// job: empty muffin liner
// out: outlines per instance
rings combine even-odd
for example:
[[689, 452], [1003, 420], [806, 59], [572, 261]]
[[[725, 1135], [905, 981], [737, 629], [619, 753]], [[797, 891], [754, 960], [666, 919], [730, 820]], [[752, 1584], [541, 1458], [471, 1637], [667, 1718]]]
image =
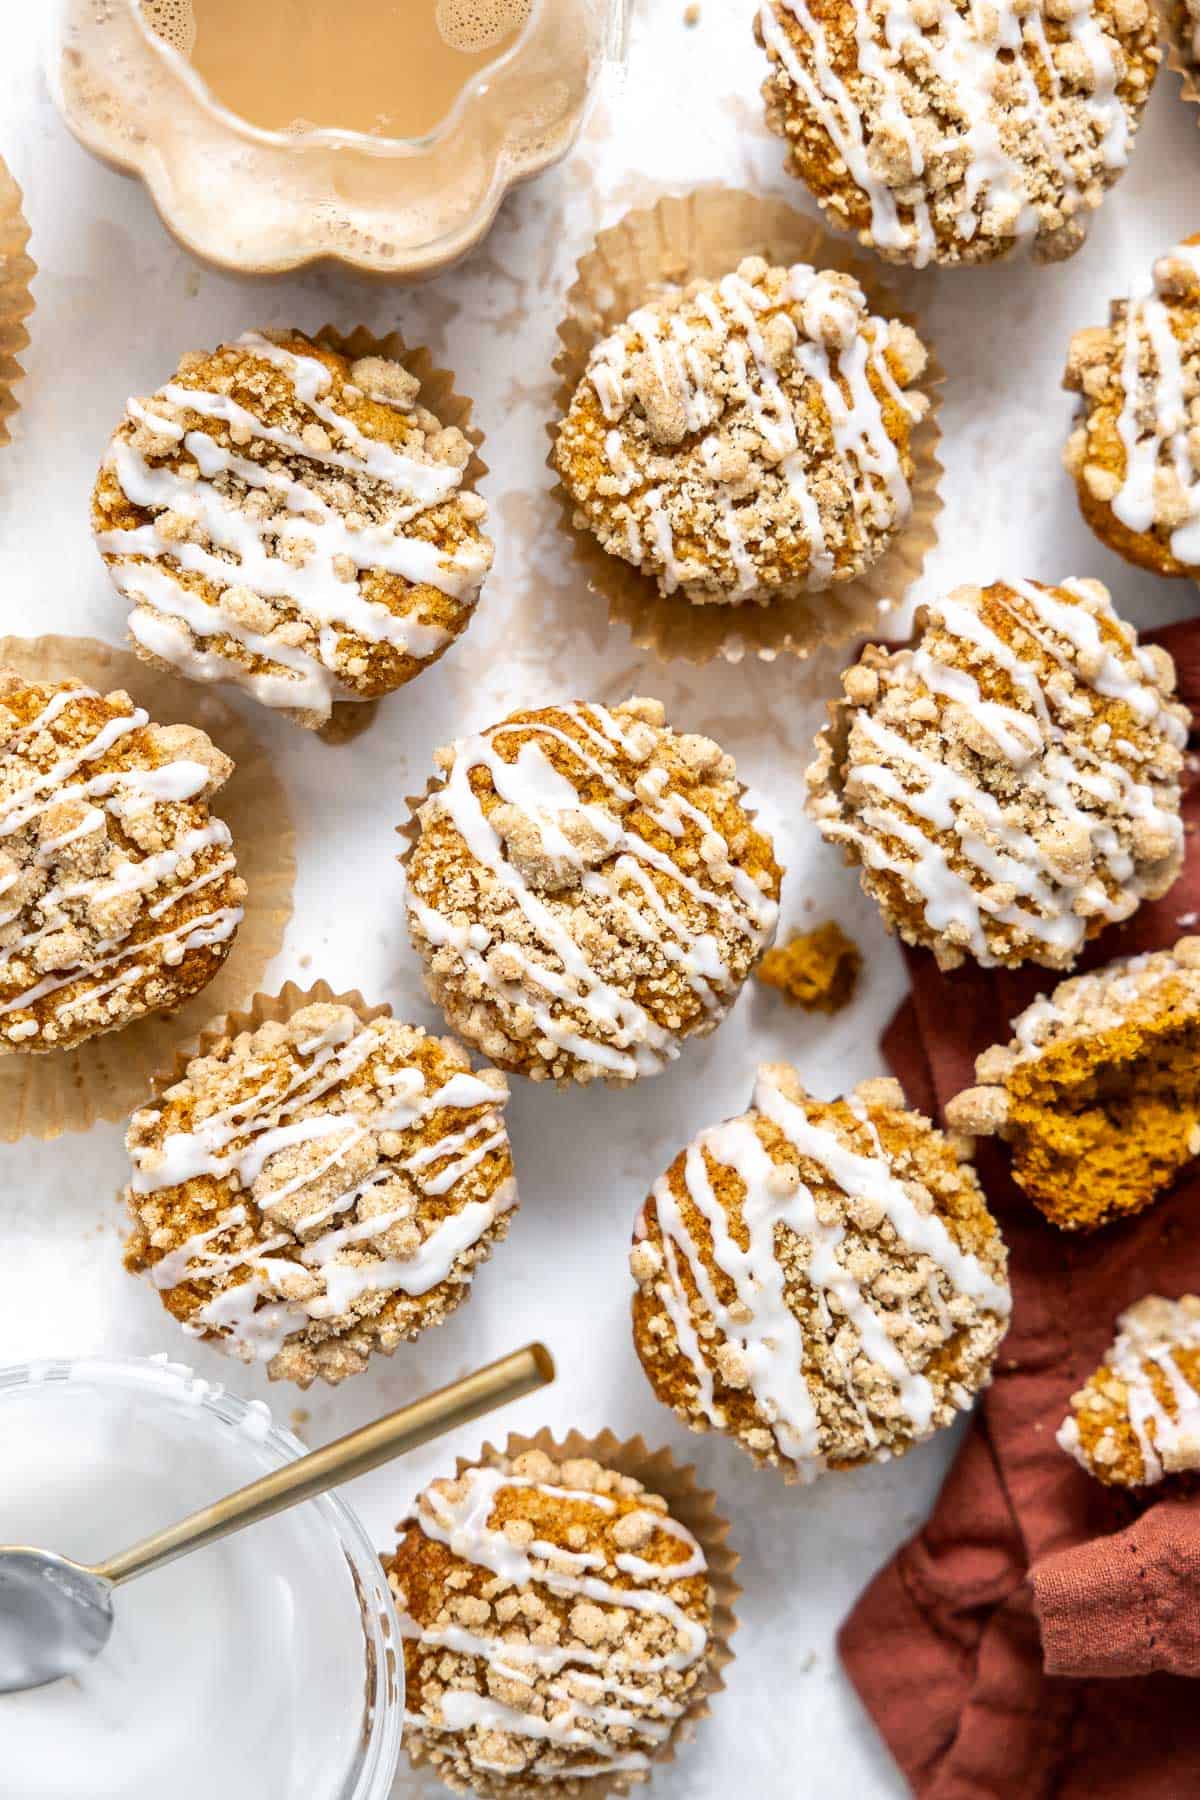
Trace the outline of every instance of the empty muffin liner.
[[[549, 457], [563, 530], [590, 588], [607, 602], [609, 621], [627, 627], [637, 647], [652, 650], [660, 661], [679, 659], [700, 665], [718, 656], [736, 663], [748, 654], [770, 661], [782, 652], [802, 657], [875, 630], [882, 612], [900, 603], [920, 574], [936, 542], [940, 476], [938, 406], [943, 373], [925, 332], [868, 263], [820, 225], [782, 200], [714, 186], [660, 200], [648, 209], [632, 211], [600, 235], [578, 264], [554, 366], [559, 378]], [[750, 255], [763, 255], [773, 266], [799, 263], [846, 272], [859, 281], [872, 312], [914, 325], [929, 355], [928, 367], [917, 387], [931, 397], [929, 411], [912, 432], [912, 509], [908, 520], [876, 563], [857, 579], [793, 599], [768, 603], [694, 604], [683, 595], [663, 596], [652, 577], [604, 549], [589, 530], [574, 525], [575, 502], [560, 481], [552, 459], [557, 428], [584, 373], [592, 347], [641, 305], [696, 278], [720, 278]]]
[[[641, 1436], [621, 1441], [608, 1429], [593, 1437], [573, 1430], [560, 1439], [545, 1429], [532, 1436], [511, 1434], [501, 1449], [486, 1442], [476, 1458], [457, 1457], [456, 1477], [477, 1464], [493, 1465], [531, 1450], [540, 1450], [556, 1461], [586, 1457], [634, 1478], [667, 1501], [670, 1515], [692, 1532], [703, 1550], [708, 1567], [712, 1614], [708, 1665], [691, 1702], [670, 1738], [651, 1754], [651, 1766], [673, 1761], [679, 1747], [691, 1741], [698, 1723], [710, 1713], [712, 1697], [725, 1687], [724, 1672], [735, 1656], [730, 1640], [737, 1628], [736, 1603], [741, 1591], [734, 1575], [740, 1557], [728, 1542], [729, 1525], [718, 1509], [716, 1493], [699, 1487], [693, 1466], [677, 1463], [669, 1448], [651, 1451]], [[569, 1792], [595, 1800], [611, 1794], [623, 1795], [641, 1786], [635, 1773], [619, 1772], [571, 1781]], [[430, 1765], [426, 1750], [410, 1748], [406, 1734], [405, 1752], [414, 1768]]]
[[292, 907], [295, 866], [294, 834], [286, 792], [263, 750], [238, 713], [212, 691], [178, 676], [151, 668], [131, 654], [91, 639], [50, 636], [34, 639], [0, 638], [0, 666], [11, 666], [33, 681], [55, 682], [73, 676], [99, 692], [126, 691], [159, 724], [187, 723], [203, 729], [237, 766], [211, 803], [213, 815], [230, 825], [239, 871], [249, 886], [244, 916], [228, 956], [211, 983], [173, 1013], [155, 1013], [61, 1053], [0, 1055], [0, 1141], [13, 1142], [24, 1137], [47, 1139], [125, 1117], [143, 1098], [155, 1070], [163, 1064], [180, 1038], [193, 1033], [221, 1006], [229, 1007], [253, 991], [282, 944]]
[[0, 157], [0, 447], [10, 441], [9, 420], [19, 404], [13, 387], [25, 374], [17, 358], [30, 341], [25, 321], [35, 308], [30, 286], [37, 267], [27, 254], [30, 232], [22, 210], [22, 192]]

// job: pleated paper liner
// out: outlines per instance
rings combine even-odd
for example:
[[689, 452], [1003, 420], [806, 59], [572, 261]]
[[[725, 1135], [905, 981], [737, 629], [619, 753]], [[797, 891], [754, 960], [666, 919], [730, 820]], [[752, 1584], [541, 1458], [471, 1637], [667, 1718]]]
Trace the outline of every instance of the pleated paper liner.
[[[679, 1747], [691, 1741], [699, 1722], [709, 1714], [713, 1697], [725, 1687], [724, 1672], [735, 1656], [730, 1640], [737, 1628], [736, 1603], [742, 1590], [733, 1576], [740, 1558], [728, 1541], [729, 1525], [718, 1509], [716, 1493], [699, 1487], [692, 1466], [678, 1463], [668, 1448], [651, 1451], [641, 1436], [621, 1441], [609, 1429], [591, 1437], [572, 1429], [561, 1440], [545, 1429], [532, 1436], [512, 1434], [500, 1450], [488, 1441], [475, 1459], [457, 1457], [456, 1477], [477, 1464], [493, 1466], [531, 1450], [540, 1450], [556, 1461], [586, 1457], [634, 1478], [667, 1501], [670, 1514], [693, 1533], [703, 1549], [708, 1568], [712, 1617], [708, 1665], [687, 1708], [669, 1739], [651, 1753], [651, 1778], [654, 1766], [673, 1761]], [[636, 1772], [622, 1771], [570, 1781], [569, 1791], [590, 1800], [601, 1800], [609, 1794], [623, 1795], [642, 1786]], [[411, 1748], [406, 1733], [404, 1750], [415, 1769], [430, 1764], [425, 1750]]]
[[734, 270], [746, 256], [761, 255], [774, 265], [805, 264], [850, 273], [862, 287], [872, 312], [916, 326], [930, 359], [918, 388], [930, 396], [930, 410], [912, 432], [912, 509], [909, 519], [874, 566], [854, 581], [834, 584], [825, 591], [771, 603], [695, 604], [682, 595], [662, 596], [653, 578], [603, 548], [589, 530], [574, 526], [575, 503], [555, 475], [562, 527], [591, 589], [607, 602], [609, 621], [627, 627], [636, 646], [650, 650], [662, 661], [678, 659], [701, 665], [717, 656], [736, 663], [748, 654], [770, 661], [783, 652], [800, 657], [874, 631], [884, 603], [898, 604], [918, 578], [936, 541], [936, 520], [941, 509], [938, 408], [943, 373], [925, 333], [870, 264], [817, 222], [778, 199], [715, 186], [660, 200], [650, 208], [629, 213], [600, 235], [578, 264], [565, 318], [558, 327], [556, 416], [549, 427], [551, 445], [595, 344], [644, 303], [697, 278], [716, 279]]
[[211, 811], [230, 826], [239, 871], [249, 886], [244, 915], [228, 957], [211, 983], [173, 1013], [155, 1013], [61, 1053], [0, 1055], [0, 1141], [12, 1142], [24, 1137], [47, 1139], [125, 1117], [144, 1098], [154, 1072], [164, 1064], [178, 1040], [196, 1031], [217, 1010], [232, 1006], [254, 991], [281, 945], [292, 908], [295, 867], [294, 834], [286, 792], [260, 745], [236, 711], [213, 692], [174, 674], [161, 673], [128, 653], [90, 639], [48, 636], [36, 639], [0, 638], [0, 666], [11, 666], [32, 680], [55, 682], [73, 676], [99, 692], [126, 691], [159, 724], [187, 723], [201, 728], [235, 762], [235, 772], [214, 797]]
[[23, 214], [21, 191], [0, 157], [0, 447], [10, 441], [9, 420], [19, 405], [13, 388], [24, 372], [16, 357], [30, 342], [25, 322], [35, 307], [30, 286], [37, 267], [27, 254], [30, 231]]
[[393, 1016], [388, 1004], [369, 1005], [359, 990], [337, 993], [322, 979], [304, 988], [289, 980], [276, 994], [257, 992], [244, 1004], [221, 1015], [213, 1014], [186, 1039], [178, 1038], [170, 1055], [149, 1077], [138, 1104], [142, 1104], [151, 1096], [160, 1097], [165, 1090], [183, 1078], [189, 1065], [195, 1058], [205, 1056], [223, 1039], [254, 1031], [267, 1022], [284, 1023], [297, 1011], [306, 1006], [320, 1003], [348, 1006], [365, 1026], [377, 1018]]
[[1199, 70], [1192, 45], [1193, 35], [1200, 27], [1193, 25], [1183, 0], [1159, 0], [1160, 23], [1167, 50], [1167, 66], [1180, 78], [1182, 99], [1191, 106], [1200, 104]]
[[[483, 432], [472, 423], [473, 401], [457, 392], [453, 372], [435, 367], [430, 351], [422, 346], [408, 346], [399, 331], [379, 337], [360, 325], [345, 335], [328, 323], [313, 335], [315, 342], [354, 361], [365, 356], [380, 356], [401, 365], [421, 383], [417, 403], [430, 409], [445, 427], [458, 427], [472, 444], [472, 455], [464, 476], [463, 491], [473, 491], [488, 471], [482, 456]], [[325, 744], [340, 745], [355, 740], [371, 723], [381, 702], [335, 701], [329, 722], [316, 734]], [[453, 639], [412, 679], [416, 680], [457, 641]]]

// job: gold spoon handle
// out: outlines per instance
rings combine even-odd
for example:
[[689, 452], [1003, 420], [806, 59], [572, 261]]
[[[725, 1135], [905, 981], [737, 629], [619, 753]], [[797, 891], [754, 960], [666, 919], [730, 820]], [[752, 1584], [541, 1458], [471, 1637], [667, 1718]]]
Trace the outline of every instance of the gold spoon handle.
[[242, 1488], [94, 1567], [93, 1573], [117, 1585], [362, 1474], [399, 1455], [553, 1381], [555, 1370], [551, 1354], [536, 1342], [327, 1445]]

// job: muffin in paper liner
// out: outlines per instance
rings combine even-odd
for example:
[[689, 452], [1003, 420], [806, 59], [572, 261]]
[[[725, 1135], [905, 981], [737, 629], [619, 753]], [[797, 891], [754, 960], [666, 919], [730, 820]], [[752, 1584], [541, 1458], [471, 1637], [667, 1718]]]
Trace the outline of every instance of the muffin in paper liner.
[[[398, 857], [407, 889], [411, 858], [423, 834], [419, 813], [426, 802], [443, 789], [444, 779], [436, 772], [431, 773], [422, 792], [404, 797], [404, 816], [394, 828], [403, 845]], [[752, 794], [744, 782], [738, 778], [735, 783], [738, 804], [750, 825], [756, 825], [758, 816], [756, 807], [748, 803]], [[751, 969], [723, 1012], [717, 1014], [707, 1031], [719, 1030], [740, 997], [760, 956], [761, 951], [754, 956]], [[530, 1077], [528, 1070], [516, 1068], [493, 1056], [492, 1060], [511, 1078], [520, 1075], [526, 1078], [543, 1079], [537, 1076]], [[433, 995], [424, 958], [418, 950], [424, 985], [433, 1005], [440, 1005]], [[679, 1053], [683, 1052], [692, 1035], [701, 1038], [708, 1032], [698, 1029], [694, 1034], [683, 1033], [678, 1040]], [[774, 940], [775, 924], [772, 925], [761, 948], [764, 952]], [[482, 1056], [489, 1054], [473, 1043], [469, 1046]], [[786, 868], [779, 864], [780, 884], [786, 876]], [[570, 1081], [557, 1078], [556, 1085], [570, 1085]], [[767, 832], [774, 854], [778, 849]], [[456, 1028], [447, 1021], [447, 1029], [452, 1031]], [[653, 1076], [641, 1075], [638, 1080], [649, 1079]], [[550, 701], [546, 704], [552, 708], [555, 702]], [[497, 720], [497, 727], [505, 722]]]
[[[435, 366], [431, 352], [423, 346], [409, 346], [397, 330], [380, 337], [361, 325], [345, 333], [328, 323], [309, 335], [313, 343], [353, 361], [366, 356], [380, 356], [405, 368], [420, 383], [416, 403], [428, 407], [445, 427], [458, 427], [473, 448], [462, 479], [461, 492], [473, 492], [488, 469], [481, 456], [483, 433], [471, 421], [472, 401], [457, 392], [453, 372]], [[329, 720], [312, 734], [328, 745], [342, 745], [355, 739], [371, 724], [381, 700], [334, 700]], [[423, 662], [410, 681], [381, 698], [388, 701], [401, 692], [452, 648], [458, 637], [452, 637]], [[457, 636], [470, 627], [470, 615]]]
[[72, 676], [101, 693], [124, 689], [160, 724], [188, 723], [200, 728], [235, 761], [235, 771], [217, 798], [213, 811], [229, 825], [240, 874], [249, 886], [245, 909], [231, 952], [213, 980], [175, 1012], [149, 1014], [126, 1027], [101, 1035], [63, 1053], [0, 1056], [0, 1142], [14, 1142], [24, 1137], [47, 1139], [123, 1118], [143, 1096], [154, 1071], [162, 1065], [180, 1036], [197, 1030], [216, 1008], [233, 1004], [255, 988], [281, 946], [291, 913], [295, 872], [294, 832], [285, 788], [239, 713], [219, 696], [179, 676], [158, 672], [129, 653], [85, 637], [0, 638], [0, 666], [11, 666], [32, 681], [60, 681]]
[[[576, 1458], [591, 1459], [633, 1478], [666, 1501], [671, 1516], [688, 1529], [699, 1542], [707, 1564], [710, 1590], [711, 1628], [706, 1665], [693, 1698], [667, 1740], [653, 1751], [648, 1771], [623, 1771], [546, 1784], [547, 1794], [569, 1794], [583, 1800], [602, 1800], [609, 1794], [625, 1795], [652, 1779], [655, 1766], [673, 1761], [680, 1746], [692, 1742], [698, 1723], [710, 1713], [712, 1698], [726, 1687], [724, 1672], [735, 1656], [731, 1640], [737, 1628], [736, 1603], [742, 1591], [734, 1576], [740, 1557], [728, 1541], [729, 1525], [718, 1508], [718, 1495], [699, 1486], [693, 1465], [678, 1462], [666, 1446], [652, 1452], [641, 1435], [623, 1441], [608, 1429], [592, 1436], [573, 1429], [560, 1438], [546, 1428], [533, 1435], [511, 1434], [501, 1448], [486, 1441], [476, 1457], [457, 1457], [454, 1478], [481, 1464], [493, 1466], [535, 1449], [558, 1461]], [[412, 1745], [407, 1728], [403, 1748], [414, 1769], [432, 1769], [431, 1759], [423, 1746]], [[408, 1705], [411, 1713], [413, 1697], [410, 1690]]]
[[602, 232], [578, 264], [554, 366], [559, 378], [548, 459], [563, 530], [591, 589], [607, 602], [609, 621], [629, 628], [634, 644], [665, 662], [677, 658], [700, 665], [718, 656], [735, 663], [750, 654], [770, 662], [782, 652], [801, 657], [876, 630], [881, 615], [899, 604], [920, 575], [937, 538], [936, 521], [941, 509], [938, 408], [943, 371], [924, 331], [917, 327], [929, 361], [918, 388], [930, 397], [929, 410], [912, 432], [911, 514], [877, 562], [856, 579], [785, 601], [695, 605], [682, 595], [663, 596], [652, 577], [604, 549], [589, 530], [574, 525], [575, 502], [562, 483], [554, 463], [554, 441], [594, 345], [641, 305], [696, 278], [714, 279], [732, 271], [747, 256], [760, 255], [773, 265], [805, 264], [849, 274], [859, 283], [873, 312], [917, 326], [869, 261], [785, 201], [735, 189], [711, 187], [661, 199], [649, 209], [633, 211]]
[[18, 405], [13, 386], [25, 373], [16, 357], [29, 343], [29, 334], [24, 322], [33, 311], [34, 303], [29, 286], [37, 268], [27, 253], [30, 231], [23, 214], [21, 191], [0, 157], [0, 447], [10, 441], [8, 422]]
[[[193, 1060], [208, 1055], [221, 1040], [252, 1032], [268, 1023], [286, 1024], [300, 1008], [320, 1004], [348, 1007], [365, 1027], [378, 1018], [395, 1019], [394, 1009], [387, 1003], [369, 1004], [358, 989], [338, 993], [323, 979], [303, 988], [291, 979], [276, 993], [257, 992], [242, 1007], [211, 1017], [186, 1040], [177, 1040], [171, 1058], [151, 1074], [137, 1100], [138, 1109], [161, 1099], [166, 1091], [184, 1079]], [[353, 1344], [341, 1333], [325, 1340], [316, 1352], [302, 1351], [308, 1365], [299, 1372], [294, 1368], [280, 1370], [261, 1362], [271, 1380], [291, 1381], [304, 1390], [316, 1379], [333, 1387], [361, 1370], [373, 1356], [390, 1356], [411, 1339], [402, 1336], [389, 1344], [374, 1334], [367, 1348]], [[454, 1259], [449, 1280], [437, 1284], [437, 1292], [452, 1284], [458, 1296], [418, 1327], [422, 1335], [469, 1301], [476, 1268], [463, 1273]], [[510, 1191], [506, 1203], [499, 1206], [486, 1234], [486, 1261], [495, 1242], [501, 1241], [517, 1203], [511, 1168], [511, 1143], [504, 1127], [504, 1151], [509, 1160], [509, 1174], [497, 1185]], [[444, 1103], [448, 1106], [478, 1104], [462, 1097]], [[476, 1062], [472, 1067], [478, 1075], [486, 1075], [488, 1065]], [[459, 1244], [456, 1257], [472, 1245]], [[440, 1034], [431, 1030], [426, 1036], [436, 1040]], [[442, 1033], [461, 1050], [466, 1048]], [[453, 1079], [468, 1072], [456, 1070]], [[146, 1273], [130, 1268], [132, 1274]]]

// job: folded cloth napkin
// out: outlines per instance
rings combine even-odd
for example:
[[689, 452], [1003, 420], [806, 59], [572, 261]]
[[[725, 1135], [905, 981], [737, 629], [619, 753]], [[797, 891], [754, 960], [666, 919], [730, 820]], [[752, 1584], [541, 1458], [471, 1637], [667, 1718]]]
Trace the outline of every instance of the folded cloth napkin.
[[[839, 1645], [846, 1669], [914, 1790], [924, 1800], [1041, 1800], [1046, 1795], [1068, 1800], [1176, 1800], [1200, 1795], [1200, 1689], [1184, 1678], [1200, 1675], [1200, 1503], [1170, 1483], [1135, 1495], [1104, 1487], [1059, 1448], [1054, 1438], [1073, 1394], [1109, 1348], [1118, 1313], [1147, 1293], [1200, 1292], [1200, 1169], [1142, 1216], [1084, 1237], [1065, 1234], [1045, 1221], [1009, 1179], [1004, 1145], [989, 1141], [980, 1147], [979, 1172], [1008, 1243], [1015, 1312], [994, 1379], [927, 1526], [875, 1578], [842, 1628]], [[885, 1055], [912, 1103], [936, 1118], [949, 1098], [973, 1082], [974, 1056], [991, 1044], [1008, 1042], [1010, 1020], [1054, 979], [1046, 972], [965, 969], [941, 975], [926, 952], [908, 953], [912, 992], [883, 1040]], [[1189, 851], [1184, 873], [1168, 895], [1091, 945], [1085, 966], [1170, 944], [1200, 927], [1200, 851]], [[1181, 697], [1200, 716], [1200, 624], [1199, 620], [1152, 634], [1176, 659]], [[1200, 824], [1200, 762], [1190, 754], [1184, 780], [1184, 816], [1189, 845]]]

